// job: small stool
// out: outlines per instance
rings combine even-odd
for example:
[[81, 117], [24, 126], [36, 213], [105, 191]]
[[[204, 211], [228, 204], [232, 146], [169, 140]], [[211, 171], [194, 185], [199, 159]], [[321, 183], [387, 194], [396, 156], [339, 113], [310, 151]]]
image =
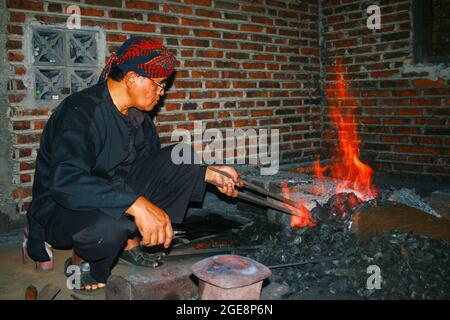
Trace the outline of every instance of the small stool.
[[263, 280], [271, 276], [272, 273], [269, 268], [251, 259], [236, 255], [218, 255], [200, 261], [193, 265], [191, 269], [196, 277], [199, 278], [199, 298], [202, 300], [259, 300], [262, 286]]

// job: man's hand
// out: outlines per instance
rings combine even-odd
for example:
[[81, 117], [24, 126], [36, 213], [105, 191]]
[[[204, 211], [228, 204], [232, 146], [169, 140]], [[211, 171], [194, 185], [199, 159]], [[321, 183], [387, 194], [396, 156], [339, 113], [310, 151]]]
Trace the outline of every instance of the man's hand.
[[[234, 167], [230, 166], [208, 166], [205, 176], [205, 181], [216, 185], [219, 191], [231, 197], [237, 197], [238, 192], [235, 188], [236, 186], [243, 187], [243, 182], [239, 178], [239, 174]], [[226, 173], [232, 177], [232, 178], [227, 177], [221, 174], [210, 169], [211, 167]]]
[[166, 212], [149, 201], [144, 197], [141, 196], [125, 211], [130, 215], [134, 217], [137, 226], [143, 238], [142, 237], [141, 245], [146, 246], [152, 246], [164, 244], [165, 249], [169, 247], [173, 238], [173, 231], [170, 219]]

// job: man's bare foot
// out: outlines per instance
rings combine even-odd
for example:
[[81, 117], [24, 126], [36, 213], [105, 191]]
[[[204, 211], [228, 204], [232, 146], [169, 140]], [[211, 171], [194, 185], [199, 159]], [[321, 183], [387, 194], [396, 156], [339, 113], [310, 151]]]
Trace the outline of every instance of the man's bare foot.
[[[104, 283], [96, 283], [98, 284], [86, 285], [84, 286], [84, 290], [91, 291], [103, 288], [107, 285]], [[79, 265], [85, 262], [85, 260], [80, 257], [72, 250], [72, 264], [77, 265]]]
[[96, 284], [91, 285], [87, 285], [83, 288], [86, 289], [84, 290], [91, 291], [103, 288], [107, 285], [104, 283], [98, 283]]

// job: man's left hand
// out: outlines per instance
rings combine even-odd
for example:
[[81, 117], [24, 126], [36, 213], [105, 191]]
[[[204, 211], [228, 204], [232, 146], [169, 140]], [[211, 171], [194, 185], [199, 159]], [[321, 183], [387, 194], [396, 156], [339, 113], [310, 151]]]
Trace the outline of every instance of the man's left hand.
[[[230, 166], [208, 166], [205, 177], [205, 181], [216, 185], [219, 191], [231, 197], [237, 197], [238, 193], [235, 186], [241, 187], [244, 185], [242, 181], [239, 177], [239, 174], [234, 167]], [[219, 170], [228, 174], [231, 178], [210, 169], [211, 167], [215, 169]]]

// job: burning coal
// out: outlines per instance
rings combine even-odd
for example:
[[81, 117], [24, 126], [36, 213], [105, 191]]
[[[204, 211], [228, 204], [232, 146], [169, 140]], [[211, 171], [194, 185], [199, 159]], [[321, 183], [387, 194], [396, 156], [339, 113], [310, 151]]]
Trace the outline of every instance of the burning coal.
[[[296, 207], [291, 206], [287, 205], [290, 210], [296, 214], [291, 216], [291, 228], [302, 227], [313, 227], [316, 225], [311, 216], [311, 212], [304, 206], [299, 201]], [[290, 195], [290, 191], [287, 183], [283, 183], [281, 187], [283, 195], [286, 199], [291, 199]]]

